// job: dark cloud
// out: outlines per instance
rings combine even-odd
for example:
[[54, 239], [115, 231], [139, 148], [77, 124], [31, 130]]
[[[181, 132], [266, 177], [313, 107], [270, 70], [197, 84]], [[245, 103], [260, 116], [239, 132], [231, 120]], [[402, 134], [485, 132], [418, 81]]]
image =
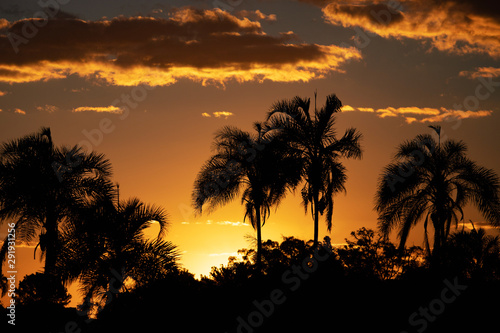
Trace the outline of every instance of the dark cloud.
[[[354, 2], [342, 0], [336, 0], [323, 4], [322, 8], [326, 21], [332, 24], [346, 27], [357, 26], [386, 38], [409, 38], [427, 42], [437, 50], [460, 54], [483, 53], [495, 58], [500, 58], [500, 2], [496, 0], [479, 1], [475, 0], [407, 0], [395, 1], [361, 0]], [[308, 3], [312, 2], [319, 4], [320, 2], [312, 0], [299, 0]]]
[[361, 6], [357, 5], [353, 5], [343, 4], [332, 6], [331, 10], [336, 10], [340, 15], [344, 14], [353, 17], [360, 17], [366, 19], [370, 21], [374, 24], [383, 25], [390, 25], [399, 22], [403, 19], [403, 15], [398, 9], [394, 8], [382, 3], [372, 3]]
[[[55, 18], [48, 21], [33, 18], [12, 22], [3, 22], [3, 28], [0, 32], [0, 49], [4, 50], [0, 55], [0, 81], [23, 82], [22, 77], [15, 81], [16, 74], [23, 75], [28, 81], [40, 79], [34, 74], [23, 73], [23, 68], [40, 66], [48, 69], [51, 74], [49, 78], [58, 78], [73, 70], [86, 75], [100, 65], [105, 73], [107, 67], [123, 70], [142, 68], [152, 68], [164, 73], [181, 69], [245, 71], [261, 78], [269, 78], [271, 70], [296, 69], [304, 74], [299, 80], [322, 76], [325, 72], [337, 70], [339, 65], [347, 59], [361, 57], [356, 50], [324, 45], [294, 43], [296, 36], [292, 33], [270, 36], [264, 33], [259, 22], [244, 17], [240, 18], [219, 10], [202, 10], [191, 8], [183, 8], [170, 11], [169, 19], [146, 17], [119, 17], [111, 20], [89, 21], [73, 18]], [[265, 20], [270, 17], [258, 12], [252, 12]], [[69, 63], [79, 66], [68, 68], [64, 65]], [[186, 73], [180, 76], [190, 76]]]
[[455, 10], [470, 14], [471, 15], [477, 15], [494, 18], [500, 21], [500, 1], [496, 0], [429, 0], [428, 2], [430, 6], [435, 5], [440, 5], [442, 6], [451, 5]]

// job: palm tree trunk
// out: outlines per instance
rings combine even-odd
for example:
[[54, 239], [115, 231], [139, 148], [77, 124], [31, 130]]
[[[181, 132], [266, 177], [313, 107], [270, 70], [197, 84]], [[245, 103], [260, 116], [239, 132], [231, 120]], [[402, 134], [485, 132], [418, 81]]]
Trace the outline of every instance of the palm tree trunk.
[[45, 268], [44, 270], [46, 274], [54, 274], [55, 268], [57, 261], [57, 254], [58, 234], [58, 230], [57, 219], [49, 215], [46, 219], [45, 230], [46, 228], [46, 249]]
[[318, 194], [316, 193], [314, 193], [314, 200], [313, 198], [314, 204], [314, 209], [313, 207], [314, 213], [314, 247], [315, 249], [318, 245], [319, 231], [319, 212], [318, 201], [319, 203]]
[[441, 253], [442, 247], [444, 244], [443, 238], [444, 234], [443, 226], [439, 218], [437, 218], [437, 220], [434, 224], [434, 240], [432, 253], [430, 263], [433, 269], [439, 271], [441, 267]]
[[262, 247], [261, 223], [260, 205], [255, 206], [256, 213], [256, 221], [257, 241], [257, 251], [256, 266], [258, 271], [262, 270], [261, 269], [261, 265]]

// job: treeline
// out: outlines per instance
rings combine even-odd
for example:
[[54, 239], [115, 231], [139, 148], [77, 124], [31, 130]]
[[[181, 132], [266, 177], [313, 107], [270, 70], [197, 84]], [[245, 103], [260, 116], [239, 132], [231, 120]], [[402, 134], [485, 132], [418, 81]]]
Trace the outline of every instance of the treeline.
[[[20, 308], [20, 327], [42, 331], [64, 331], [65, 327], [74, 327], [73, 332], [146, 331], [173, 328], [189, 332], [274, 332], [283, 330], [298, 331], [325, 328], [336, 329], [345, 328], [352, 332], [371, 330], [389, 332], [459, 332], [482, 331], [496, 327], [496, 315], [500, 307], [490, 300], [500, 296], [500, 262], [498, 238], [486, 236], [483, 229], [462, 230], [452, 233], [450, 242], [443, 251], [445, 270], [434, 270], [420, 247], [406, 248], [402, 255], [393, 243], [384, 240], [372, 230], [363, 228], [352, 233], [345, 246], [333, 247], [328, 236], [315, 247], [313, 242], [287, 237], [280, 242], [269, 240], [263, 242], [261, 268], [256, 267], [255, 249], [241, 249], [239, 258], [231, 257], [227, 265], [213, 268], [209, 275], [197, 280], [190, 272], [179, 270], [146, 284], [120, 291], [110, 288], [106, 304], [97, 315], [88, 316], [80, 309], [66, 309], [60, 303], [68, 300], [62, 292], [58, 300], [46, 293], [44, 299], [33, 300], [24, 290], [29, 281], [23, 283], [20, 292], [27, 296]], [[117, 284], [124, 277], [116, 274]]]

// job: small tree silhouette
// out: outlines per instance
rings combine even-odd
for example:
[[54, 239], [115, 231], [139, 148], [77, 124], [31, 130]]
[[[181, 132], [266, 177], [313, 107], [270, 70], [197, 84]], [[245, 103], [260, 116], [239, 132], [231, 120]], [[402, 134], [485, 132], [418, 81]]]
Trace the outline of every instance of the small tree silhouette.
[[20, 304], [27, 306], [32, 305], [40, 306], [57, 304], [59, 305], [66, 306], [70, 301], [72, 297], [68, 293], [67, 289], [57, 277], [41, 273], [34, 273], [36, 274], [26, 275], [20, 283], [16, 293]]
[[[90, 205], [80, 211], [75, 222], [62, 230], [62, 238], [64, 242], [58, 263], [57, 270], [59, 274], [64, 280], [69, 282], [78, 281], [86, 298], [85, 310], [92, 312], [103, 308], [104, 304], [109, 303], [112, 297], [130, 288], [136, 288], [163, 278], [173, 272], [177, 272], [177, 263], [179, 255], [176, 246], [160, 238], [165, 234], [169, 224], [167, 212], [161, 207], [145, 204], [138, 199], [134, 198], [116, 203], [110, 198], [102, 202]], [[144, 230], [154, 223], [158, 223], [160, 227], [158, 237], [152, 240], [146, 240]]]

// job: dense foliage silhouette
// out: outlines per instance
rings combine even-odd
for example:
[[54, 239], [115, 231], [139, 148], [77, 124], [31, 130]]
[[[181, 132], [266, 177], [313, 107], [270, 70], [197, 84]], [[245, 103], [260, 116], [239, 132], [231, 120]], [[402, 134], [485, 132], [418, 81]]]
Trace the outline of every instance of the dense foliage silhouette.
[[[150, 283], [167, 275], [177, 269], [178, 252], [173, 244], [160, 238], [165, 234], [169, 223], [164, 209], [153, 205], [147, 205], [136, 198], [124, 201], [116, 202], [109, 200], [85, 207], [79, 212], [77, 220], [62, 232], [63, 245], [57, 267], [58, 274], [64, 281], [71, 282], [78, 281], [85, 296], [86, 302], [81, 309], [91, 312], [102, 309], [111, 297], [116, 297], [122, 291]], [[160, 227], [158, 237], [152, 240], [145, 239], [144, 230], [149, 227], [156, 222]]]

